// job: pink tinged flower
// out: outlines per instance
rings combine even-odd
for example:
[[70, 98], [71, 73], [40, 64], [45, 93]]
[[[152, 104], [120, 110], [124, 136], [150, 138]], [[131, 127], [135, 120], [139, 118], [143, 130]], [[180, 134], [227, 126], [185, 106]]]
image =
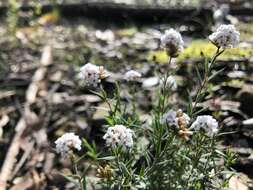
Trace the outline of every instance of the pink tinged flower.
[[105, 138], [106, 144], [106, 145], [111, 147], [114, 148], [119, 147], [123, 147], [124, 149], [131, 148], [133, 145], [133, 140], [134, 132], [130, 129], [129, 129], [122, 125], [114, 125], [116, 126], [109, 127], [106, 133], [103, 137], [104, 140]]
[[233, 48], [237, 46], [238, 46], [240, 39], [240, 34], [233, 25], [220, 25], [217, 30], [209, 36], [209, 40], [218, 47], [220, 48], [220, 47], [224, 49], [229, 48]]
[[172, 57], [177, 57], [179, 53], [183, 51], [184, 47], [184, 42], [182, 38], [181, 34], [173, 29], [169, 29], [171, 30], [166, 30], [164, 34], [163, 34], [160, 39], [162, 49], [163, 48], [167, 51], [168, 55]]
[[[170, 110], [164, 114], [161, 118], [160, 122], [162, 123], [160, 124], [164, 124], [178, 128], [179, 128], [179, 120], [181, 117], [181, 115], [179, 118], [178, 113], [183, 111], [179, 110], [177, 111], [171, 110]], [[190, 121], [190, 117], [185, 113], [182, 113], [182, 117], [186, 126], [187, 125], [188, 125]]]
[[66, 133], [60, 137], [55, 141], [56, 147], [56, 152], [61, 154], [64, 158], [75, 149], [79, 151], [81, 150], [81, 145], [82, 143], [79, 137], [73, 133]]
[[213, 116], [208, 115], [204, 115], [202, 116], [198, 116], [194, 122], [192, 123], [191, 128], [196, 130], [200, 130], [202, 129], [207, 135], [208, 136], [213, 136], [218, 133], [218, 124], [217, 120], [212, 117]]
[[102, 78], [103, 80], [106, 76], [106, 74], [104, 68], [101, 66], [97, 66], [93, 64], [89, 63], [87, 63], [82, 67], [80, 68], [80, 72], [79, 74], [82, 79], [85, 80], [85, 81], [87, 85], [91, 85], [96, 87], [101, 81]]

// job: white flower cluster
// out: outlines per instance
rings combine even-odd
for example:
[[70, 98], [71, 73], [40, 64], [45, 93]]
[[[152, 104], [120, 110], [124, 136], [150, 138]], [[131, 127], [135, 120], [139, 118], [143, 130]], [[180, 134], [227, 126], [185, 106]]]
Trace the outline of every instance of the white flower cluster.
[[104, 66], [97, 66], [93, 64], [89, 63], [86, 64], [80, 68], [80, 75], [82, 79], [84, 79], [87, 84], [87, 85], [91, 85], [96, 87], [98, 83], [102, 82], [101, 81], [101, 79], [105, 78], [105, 71], [103, 67]]
[[73, 133], [66, 133], [60, 137], [55, 141], [56, 147], [56, 151], [57, 153], [61, 153], [62, 156], [65, 157], [74, 149], [81, 150], [81, 145], [82, 143], [79, 137]]
[[164, 114], [161, 119], [161, 124], [166, 124], [170, 126], [176, 126], [174, 127], [179, 128], [179, 120], [181, 116], [179, 116], [179, 113], [182, 113], [182, 117], [185, 123], [185, 125], [188, 125], [190, 121], [190, 117], [185, 113], [184, 113], [180, 110], [176, 111], [172, 110], [170, 110]]
[[130, 129], [129, 129], [122, 125], [114, 125], [116, 126], [109, 127], [106, 133], [103, 137], [106, 141], [107, 146], [109, 146], [113, 148], [116, 148], [117, 146], [121, 146], [125, 149], [130, 148], [133, 146], [133, 140], [134, 132]]
[[125, 73], [125, 79], [128, 81], [135, 81], [140, 78], [141, 78], [142, 74], [141, 76], [141, 73], [138, 72], [133, 70], [131, 70]]
[[[169, 76], [168, 78], [167, 76], [166, 83], [167, 84], [165, 84], [167, 88], [171, 89], [173, 91], [177, 90], [177, 84], [176, 80], [173, 76]], [[163, 86], [165, 81], [165, 78], [162, 78], [160, 81], [160, 86]]]
[[161, 47], [166, 49], [167, 52], [169, 56], [173, 57], [177, 57], [178, 55], [178, 53], [182, 52], [184, 48], [184, 42], [182, 38], [181, 34], [173, 29], [172, 29], [164, 31], [166, 33], [162, 35], [160, 39], [161, 43]]
[[232, 48], [237, 46], [240, 40], [240, 33], [235, 29], [234, 25], [220, 25], [217, 30], [209, 36], [210, 41], [216, 45], [218, 47], [220, 47], [224, 49], [227, 48]]
[[201, 130], [200, 129], [204, 130], [207, 135], [211, 137], [211, 136], [215, 135], [218, 131], [218, 123], [212, 116], [208, 115], [204, 115], [202, 116], [198, 116], [194, 122], [192, 124], [190, 128], [197, 130]]

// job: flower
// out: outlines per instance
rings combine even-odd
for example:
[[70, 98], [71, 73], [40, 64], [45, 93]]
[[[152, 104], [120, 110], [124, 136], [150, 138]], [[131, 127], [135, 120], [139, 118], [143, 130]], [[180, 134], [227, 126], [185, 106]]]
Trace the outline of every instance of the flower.
[[79, 152], [81, 149], [81, 145], [82, 143], [79, 137], [73, 133], [66, 133], [60, 137], [55, 141], [56, 147], [56, 151], [57, 153], [61, 153], [62, 156], [65, 157], [74, 149], [78, 150]]
[[206, 133], [208, 136], [212, 136], [216, 134], [218, 131], [218, 123], [212, 116], [208, 115], [204, 115], [202, 116], [198, 116], [196, 119], [192, 124], [190, 128], [192, 128], [196, 130], [198, 130], [203, 129]]
[[235, 29], [234, 25], [220, 25], [217, 30], [209, 36], [209, 40], [219, 48], [223, 48], [223, 49], [236, 47], [239, 43], [240, 39], [240, 33]]
[[[177, 83], [174, 77], [173, 76], [169, 76], [168, 78], [167, 76], [166, 83], [167, 84], [165, 84], [167, 88], [169, 88], [173, 91], [175, 91], [177, 88]], [[162, 78], [160, 81], [160, 86], [163, 86], [165, 81], [165, 78]]]
[[161, 123], [164, 124], [166, 124], [170, 126], [175, 126], [177, 128], [181, 128], [182, 125], [184, 127], [188, 125], [190, 121], [190, 117], [185, 113], [181, 112], [183, 111], [179, 109], [178, 111], [170, 110], [163, 115], [161, 119]]
[[139, 72], [132, 70], [131, 70], [125, 73], [125, 79], [128, 81], [135, 81], [139, 78], [141, 78], [141, 74]]
[[114, 125], [116, 126], [109, 127], [106, 133], [103, 137], [106, 141], [107, 146], [111, 146], [112, 148], [116, 148], [117, 146], [121, 146], [125, 149], [130, 148], [133, 146], [133, 138], [134, 132], [130, 129], [129, 129], [122, 125]]
[[93, 64], [89, 63], [86, 64], [80, 68], [80, 74], [81, 78], [85, 80], [88, 85], [92, 85], [96, 87], [98, 83], [100, 83], [102, 79], [106, 77], [104, 68], [102, 67], [104, 66], [97, 66]]
[[96, 176], [100, 178], [105, 179], [112, 180], [113, 178], [113, 169], [109, 166], [111, 165], [106, 165], [105, 167], [99, 166], [98, 165], [97, 174]]
[[179, 53], [183, 51], [184, 47], [183, 49], [184, 43], [181, 34], [173, 29], [172, 29], [164, 31], [166, 32], [162, 35], [160, 39], [161, 43], [161, 47], [165, 49], [167, 52], [169, 56], [173, 57], [177, 57]]

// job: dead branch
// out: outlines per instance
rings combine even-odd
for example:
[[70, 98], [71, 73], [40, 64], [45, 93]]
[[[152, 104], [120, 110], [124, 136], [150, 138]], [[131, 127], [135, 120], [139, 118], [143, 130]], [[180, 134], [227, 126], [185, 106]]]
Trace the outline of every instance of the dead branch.
[[7, 182], [12, 172], [13, 167], [16, 162], [16, 156], [17, 156], [19, 152], [20, 142], [21, 137], [26, 127], [26, 123], [24, 118], [22, 117], [16, 126], [16, 133], [13, 139], [4, 161], [1, 171], [0, 176], [0, 190], [6, 190], [7, 186]]
[[16, 156], [18, 155], [20, 148], [21, 144], [22, 136], [24, 132], [27, 127], [37, 123], [38, 119], [38, 118], [35, 113], [31, 112], [30, 108], [30, 104], [35, 102], [36, 100], [37, 93], [40, 88], [39, 83], [45, 78], [47, 71], [47, 66], [51, 64], [52, 63], [51, 48], [50, 46], [46, 46], [43, 51], [41, 60], [40, 65], [34, 74], [31, 82], [27, 89], [26, 94], [25, 112], [20, 119], [17, 124], [15, 128], [15, 134], [9, 148], [2, 167], [1, 169], [0, 176], [0, 190], [6, 190], [7, 188], [7, 183], [11, 176], [13, 177], [12, 174], [14, 166], [16, 163]]

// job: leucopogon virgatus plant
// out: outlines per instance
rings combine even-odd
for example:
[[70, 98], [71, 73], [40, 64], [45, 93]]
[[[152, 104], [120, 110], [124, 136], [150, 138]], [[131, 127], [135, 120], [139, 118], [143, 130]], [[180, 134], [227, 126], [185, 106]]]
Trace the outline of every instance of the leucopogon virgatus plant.
[[[173, 76], [175, 73], [170, 66], [172, 61], [184, 50], [184, 42], [180, 33], [171, 28], [161, 36], [161, 46], [167, 53], [170, 58], [165, 73], [158, 73], [160, 81], [157, 87], [156, 101], [150, 113], [152, 121], [144, 125], [136, 108], [135, 90], [131, 94], [132, 98], [127, 101], [122, 101], [119, 81], [115, 82], [114, 96], [109, 98], [101, 82], [108, 74], [102, 66], [97, 66], [90, 63], [83, 66], [80, 71], [81, 78], [85, 81], [87, 86], [91, 86], [91, 92], [100, 97], [108, 106], [107, 126], [101, 139], [104, 140], [104, 147], [97, 148], [95, 143], [89, 143], [72, 133], [65, 134], [55, 141], [57, 153], [66, 159], [70, 159], [73, 167], [70, 175], [63, 174], [66, 178], [74, 183], [80, 189], [103, 189], [128, 190], [126, 189], [176, 190], [226, 189], [229, 179], [233, 173], [230, 167], [235, 158], [231, 151], [223, 151], [218, 148], [218, 137], [224, 134], [219, 132], [219, 122], [211, 115], [201, 115], [202, 111], [197, 108], [197, 104], [204, 100], [208, 93], [207, 87], [210, 80], [220, 73], [213, 70], [213, 67], [218, 57], [228, 48], [236, 47], [239, 42], [239, 33], [233, 25], [221, 25], [214, 33], [209, 36], [209, 40], [218, 48], [211, 59], [207, 59], [203, 65], [198, 71], [199, 87], [194, 95], [189, 94], [188, 108], [179, 108], [175, 105], [171, 105], [169, 98], [177, 88], [177, 83]], [[122, 75], [130, 89], [135, 89], [140, 81], [142, 74], [136, 71], [131, 70]], [[90, 170], [96, 171], [96, 180], [88, 180], [87, 176]], [[80, 164], [83, 159], [87, 159], [90, 166], [86, 168]], [[80, 154], [80, 150], [85, 153]]]

